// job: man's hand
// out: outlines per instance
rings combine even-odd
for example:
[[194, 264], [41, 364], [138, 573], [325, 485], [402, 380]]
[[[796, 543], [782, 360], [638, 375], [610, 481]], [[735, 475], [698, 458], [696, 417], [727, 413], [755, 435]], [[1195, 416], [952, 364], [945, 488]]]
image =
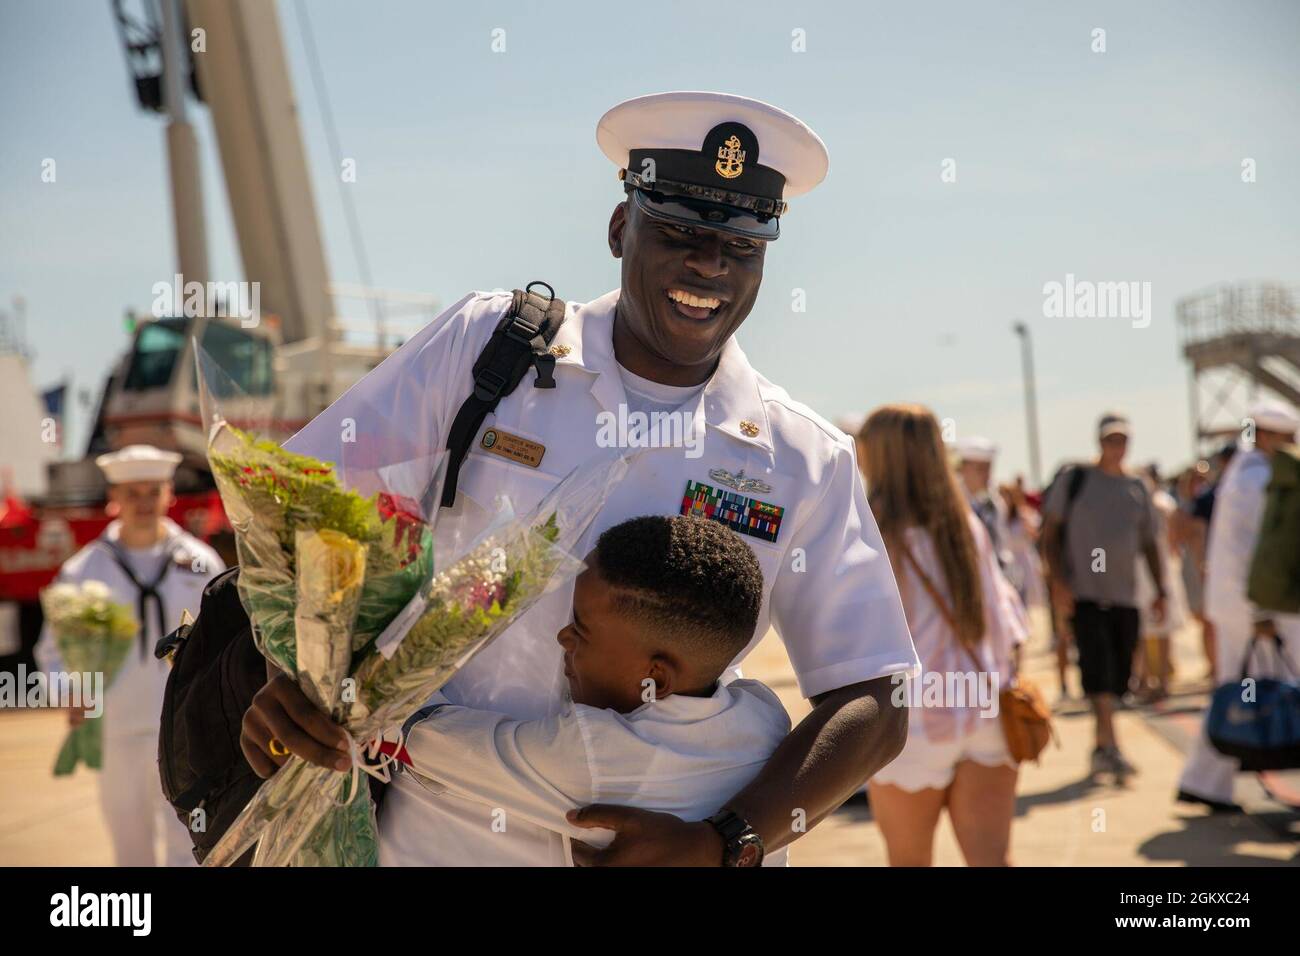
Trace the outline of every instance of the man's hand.
[[573, 842], [574, 861], [580, 866], [720, 866], [723, 858], [722, 838], [708, 822], [686, 822], [671, 814], [621, 806], [596, 804], [567, 812], [569, 823], [581, 828], [603, 828], [615, 831], [615, 837], [608, 847], [600, 849], [578, 841]]
[[[347, 732], [312, 704], [293, 680], [283, 673], [277, 673], [256, 694], [242, 721], [241, 748], [254, 771], [262, 778], [271, 777], [288, 758], [289, 752], [311, 763], [339, 771], [351, 769]], [[288, 753], [272, 753], [271, 740], [276, 740]]]
[[[813, 709], [778, 746], [756, 777], [739, 792], [720, 804], [745, 819], [763, 840], [767, 854], [783, 847], [824, 818], [862, 787], [862, 783], [901, 752], [907, 740], [908, 714], [906, 706], [896, 706], [893, 699], [897, 682], [891, 674], [815, 695]], [[575, 861], [581, 865], [626, 865], [721, 866], [723, 859], [722, 839], [707, 821], [687, 822], [669, 814], [611, 805], [594, 805], [569, 812], [568, 819], [574, 826], [615, 830], [614, 840], [604, 851], [575, 842]]]
[[1254, 635], [1258, 637], [1276, 639], [1277, 635], [1276, 626], [1274, 620], [1270, 619], [1261, 619], [1254, 622], [1253, 627]]
[[1159, 624], [1165, 620], [1167, 605], [1167, 598], [1162, 594], [1157, 597], [1151, 604], [1151, 614], [1153, 622]]

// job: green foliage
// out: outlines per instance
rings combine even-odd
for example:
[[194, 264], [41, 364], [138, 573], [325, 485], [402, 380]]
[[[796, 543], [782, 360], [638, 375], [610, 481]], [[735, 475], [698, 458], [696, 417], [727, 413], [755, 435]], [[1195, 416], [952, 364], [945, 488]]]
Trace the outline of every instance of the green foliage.
[[338, 531], [372, 548], [367, 563], [379, 570], [399, 564], [397, 534], [398, 522], [381, 517], [377, 494], [367, 498], [343, 488], [331, 464], [285, 450], [273, 442], [257, 438], [227, 425], [243, 446], [239, 455], [210, 454], [210, 463], [219, 482], [223, 479], [247, 502], [248, 511], [273, 524], [285, 553], [293, 554], [295, 531], [302, 529]]
[[[329, 701], [335, 718], [359, 744], [400, 723], [452, 675], [458, 662], [496, 635], [544, 591], [550, 576], [569, 558], [555, 544], [562, 530], [554, 512], [531, 528], [521, 524], [488, 540], [449, 567], [435, 567], [432, 534], [427, 525], [404, 516], [385, 517], [382, 496], [363, 497], [342, 487], [333, 467], [230, 428], [208, 456], [237, 538], [241, 565], [240, 590], [264, 653], [297, 677], [300, 685]], [[377, 828], [364, 777], [355, 799], [344, 808], [351, 778], [292, 759], [264, 784], [221, 841], [211, 859], [228, 861], [260, 839], [256, 865], [377, 865]], [[309, 602], [299, 588], [297, 531], [334, 531], [367, 548], [363, 576], [353, 615], [340, 589], [316, 588]], [[378, 636], [421, 589], [428, 604], [388, 659], [374, 646]], [[330, 692], [346, 676], [355, 679], [356, 699], [332, 697]], [[350, 660], [333, 652], [350, 642]], [[313, 621], [296, 634], [295, 618]], [[297, 671], [297, 660], [317, 662]]]

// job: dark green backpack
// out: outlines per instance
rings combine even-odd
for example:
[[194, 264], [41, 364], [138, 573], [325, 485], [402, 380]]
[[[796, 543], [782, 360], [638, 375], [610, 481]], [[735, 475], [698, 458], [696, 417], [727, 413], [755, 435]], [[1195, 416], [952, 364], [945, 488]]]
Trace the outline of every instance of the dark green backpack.
[[1265, 506], [1248, 580], [1248, 598], [1262, 609], [1283, 613], [1300, 613], [1300, 446], [1288, 445], [1275, 450], [1271, 457], [1271, 479], [1268, 487]]

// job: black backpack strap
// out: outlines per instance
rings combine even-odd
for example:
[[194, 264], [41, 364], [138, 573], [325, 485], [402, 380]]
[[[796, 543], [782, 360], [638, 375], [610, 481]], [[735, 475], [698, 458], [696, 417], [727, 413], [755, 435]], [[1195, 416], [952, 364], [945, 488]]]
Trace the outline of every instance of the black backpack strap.
[[1072, 504], [1077, 497], [1081, 490], [1083, 483], [1087, 476], [1088, 465], [1077, 465], [1072, 469], [1067, 490], [1067, 505]]
[[[461, 406], [452, 422], [447, 439], [448, 465], [441, 502], [442, 507], [452, 507], [456, 497], [459, 471], [477, 432], [487, 415], [495, 410], [503, 397], [512, 393], [532, 367], [538, 371], [534, 384], [536, 388], [554, 388], [555, 357], [548, 350], [565, 317], [565, 303], [555, 297], [554, 290], [544, 282], [534, 281], [523, 290], [514, 290], [511, 307], [499, 323], [473, 366], [474, 390]], [[534, 286], [544, 287], [550, 297], [531, 292]]]
[[1068, 525], [1069, 518], [1075, 502], [1081, 491], [1089, 470], [1089, 466], [1085, 464], [1071, 466], [1068, 476], [1068, 483], [1066, 489], [1066, 500], [1061, 520], [1063, 528]]

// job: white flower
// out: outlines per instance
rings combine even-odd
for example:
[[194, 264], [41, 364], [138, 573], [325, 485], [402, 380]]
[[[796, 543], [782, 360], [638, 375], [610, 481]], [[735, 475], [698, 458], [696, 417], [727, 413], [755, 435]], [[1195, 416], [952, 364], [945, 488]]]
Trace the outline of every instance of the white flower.
[[42, 605], [49, 617], [62, 618], [74, 612], [79, 602], [79, 592], [76, 586], [68, 583], [58, 583], [47, 588], [41, 593]]
[[68, 583], [60, 583], [49, 586], [45, 591], [46, 600], [55, 603], [66, 603], [76, 599], [78, 594], [78, 590], [76, 586]]
[[109, 587], [101, 581], [93, 580], [83, 582], [81, 590], [85, 598], [91, 601], [109, 601], [112, 597], [112, 593]]

